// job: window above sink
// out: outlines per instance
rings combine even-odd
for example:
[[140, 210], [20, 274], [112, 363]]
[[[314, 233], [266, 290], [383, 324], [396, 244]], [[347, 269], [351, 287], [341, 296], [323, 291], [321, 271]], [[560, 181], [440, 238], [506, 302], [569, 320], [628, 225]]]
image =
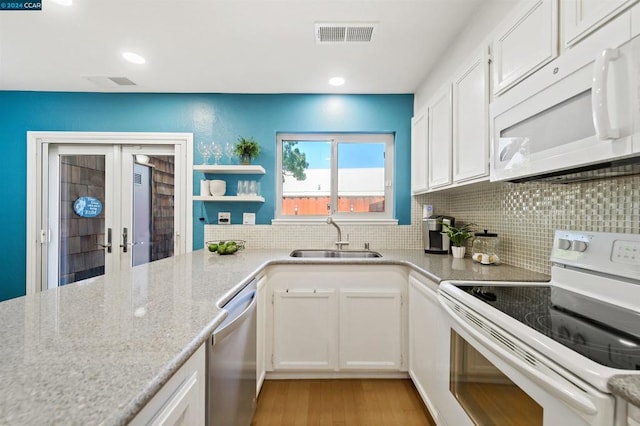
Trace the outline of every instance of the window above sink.
[[369, 134], [361, 133], [335, 134], [311, 133], [289, 134], [282, 133], [277, 135], [276, 221], [307, 221], [311, 219], [323, 219], [329, 214], [339, 221], [343, 220], [357, 222], [374, 220], [396, 222], [393, 218], [394, 197], [392, 180], [393, 168], [394, 134], [390, 133]]

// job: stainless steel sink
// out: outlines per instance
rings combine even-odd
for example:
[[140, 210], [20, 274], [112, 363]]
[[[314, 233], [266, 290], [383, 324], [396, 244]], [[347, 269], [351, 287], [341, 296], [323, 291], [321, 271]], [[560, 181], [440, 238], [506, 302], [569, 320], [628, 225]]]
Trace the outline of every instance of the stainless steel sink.
[[309, 258], [380, 258], [383, 256], [379, 253], [374, 251], [364, 250], [342, 250], [320, 249], [302, 249], [298, 250], [295, 250], [290, 253], [290, 257]]

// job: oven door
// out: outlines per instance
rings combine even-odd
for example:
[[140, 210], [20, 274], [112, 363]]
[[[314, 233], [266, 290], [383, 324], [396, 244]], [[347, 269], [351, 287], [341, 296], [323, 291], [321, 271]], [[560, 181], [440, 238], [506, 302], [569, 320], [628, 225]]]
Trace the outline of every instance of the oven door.
[[615, 401], [613, 397], [598, 391], [525, 345], [521, 342], [447, 294], [440, 291], [439, 296], [440, 303], [449, 316], [449, 342], [440, 342], [449, 346], [449, 395], [457, 401], [457, 407], [443, 407], [443, 416], [447, 424], [461, 425], [466, 424], [486, 425], [495, 424], [543, 425], [614, 425], [614, 415]]

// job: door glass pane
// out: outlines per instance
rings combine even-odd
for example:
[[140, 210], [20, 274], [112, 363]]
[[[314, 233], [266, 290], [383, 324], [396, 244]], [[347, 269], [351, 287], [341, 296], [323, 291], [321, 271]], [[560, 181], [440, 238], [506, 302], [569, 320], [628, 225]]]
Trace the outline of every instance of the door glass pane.
[[59, 252], [58, 261], [58, 286], [105, 274], [105, 251], [99, 244], [105, 243], [105, 220], [104, 215], [105, 185], [105, 155], [60, 155], [60, 174], [58, 241]]
[[527, 394], [522, 390], [456, 332], [451, 329], [450, 374], [450, 390], [465, 411], [476, 425], [543, 425], [543, 408]]
[[331, 198], [331, 143], [327, 141], [282, 141], [282, 173], [283, 179], [282, 186], [282, 215], [296, 215], [300, 216], [319, 215], [328, 215]]
[[132, 245], [132, 262], [134, 266], [173, 256], [174, 252], [175, 194], [174, 156], [137, 156], [138, 163], [134, 164], [133, 179], [133, 229], [130, 237]]
[[385, 159], [385, 143], [339, 143], [338, 148], [338, 202], [337, 211], [341, 213], [348, 212], [358, 213], [363, 212], [385, 212], [385, 206], [384, 167]]

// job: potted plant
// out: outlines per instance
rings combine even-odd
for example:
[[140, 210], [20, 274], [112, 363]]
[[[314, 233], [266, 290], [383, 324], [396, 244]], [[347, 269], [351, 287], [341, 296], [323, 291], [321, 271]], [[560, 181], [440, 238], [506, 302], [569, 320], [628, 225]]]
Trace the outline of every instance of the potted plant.
[[452, 245], [452, 253], [455, 258], [464, 258], [466, 247], [463, 245], [466, 241], [474, 236], [473, 225], [472, 223], [460, 226], [454, 226], [444, 223], [443, 224], [444, 233], [449, 239]]
[[247, 138], [239, 137], [237, 142], [234, 147], [234, 151], [236, 155], [240, 158], [240, 164], [246, 165], [251, 163], [251, 159], [256, 158], [260, 152], [260, 148], [257, 142], [251, 137]]

